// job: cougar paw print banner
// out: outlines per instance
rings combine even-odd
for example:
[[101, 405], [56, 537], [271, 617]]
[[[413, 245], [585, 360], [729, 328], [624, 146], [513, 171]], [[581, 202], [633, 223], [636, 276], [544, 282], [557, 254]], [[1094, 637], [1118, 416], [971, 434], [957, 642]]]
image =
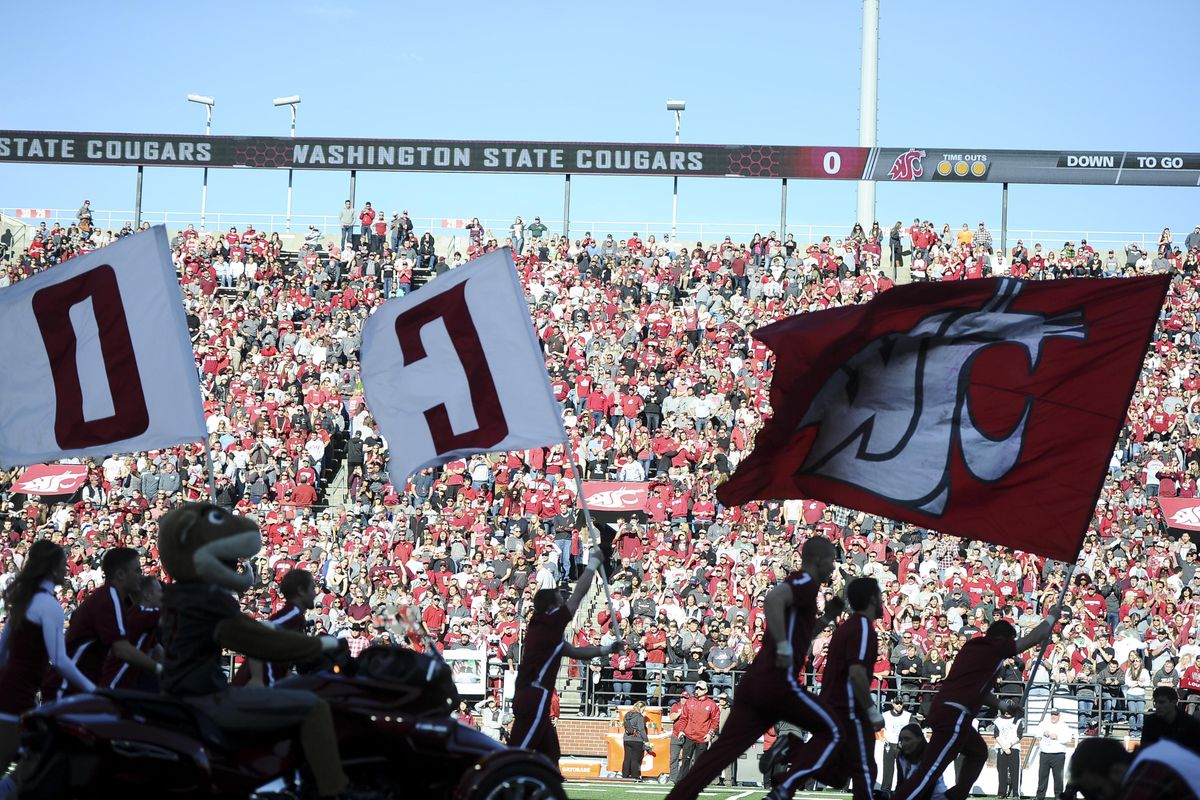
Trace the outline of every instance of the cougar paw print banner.
[[197, 371], [178, 283], [164, 228], [160, 226], [75, 258], [0, 291], [0, 416], [0, 463], [8, 466], [25, 465], [71, 457], [95, 456], [162, 448], [207, 438]]
[[995, 543], [1062, 560], [1074, 560], [1082, 543], [1169, 281], [1167, 275], [1142, 278], [1027, 282], [1007, 278], [904, 285], [862, 305], [799, 315], [765, 327], [754, 334], [777, 354], [771, 394], [773, 415], [757, 436], [754, 452], [717, 491], [722, 504], [735, 505], [751, 500], [809, 497], [906, 521], [949, 534]]

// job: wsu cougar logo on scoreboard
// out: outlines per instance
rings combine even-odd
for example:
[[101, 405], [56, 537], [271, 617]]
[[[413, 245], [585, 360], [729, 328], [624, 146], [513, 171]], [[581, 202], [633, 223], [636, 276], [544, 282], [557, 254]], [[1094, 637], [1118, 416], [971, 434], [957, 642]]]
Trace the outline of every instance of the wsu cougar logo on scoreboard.
[[1051, 338], [1087, 339], [1087, 327], [1081, 311], [1049, 318], [1039, 313], [1009, 310], [1023, 285], [1019, 280], [1001, 280], [993, 297], [981, 308], [937, 312], [926, 317], [906, 332], [884, 336], [871, 342], [848, 360], [818, 392], [796, 430], [818, 424], [817, 436], [798, 473], [821, 476], [855, 485], [892, 502], [932, 515], [941, 515], [949, 500], [951, 459], [957, 447], [972, 477], [985, 482], [999, 481], [1018, 463], [1032, 403], [1028, 396], [1020, 419], [1007, 434], [996, 439], [976, 427], [968, 394], [972, 360], [984, 349], [1005, 343], [1024, 347], [1032, 369], [1036, 371], [1044, 343]]
[[910, 149], [898, 155], [889, 171], [889, 178], [893, 181], [911, 181], [919, 179], [923, 174], [923, 165], [922, 160], [926, 155], [926, 150]]

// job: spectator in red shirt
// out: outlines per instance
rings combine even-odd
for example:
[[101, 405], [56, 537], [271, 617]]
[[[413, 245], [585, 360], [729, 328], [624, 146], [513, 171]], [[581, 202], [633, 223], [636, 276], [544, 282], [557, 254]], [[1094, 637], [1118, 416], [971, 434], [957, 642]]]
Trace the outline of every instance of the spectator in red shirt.
[[371, 202], [366, 202], [359, 214], [361, 240], [359, 244], [368, 244], [372, 229], [372, 225], [377, 215], [372, 206]]
[[715, 737], [720, 723], [720, 710], [718, 704], [708, 696], [708, 684], [702, 680], [695, 684], [695, 695], [686, 702], [683, 714], [684, 721], [680, 771], [680, 779], [685, 776], [699, 756], [708, 749], [709, 745]]
[[618, 705], [624, 705], [632, 702], [633, 694], [633, 676], [639, 660], [636, 652], [632, 648], [610, 655], [610, 665], [613, 677], [613, 692], [612, 703]]

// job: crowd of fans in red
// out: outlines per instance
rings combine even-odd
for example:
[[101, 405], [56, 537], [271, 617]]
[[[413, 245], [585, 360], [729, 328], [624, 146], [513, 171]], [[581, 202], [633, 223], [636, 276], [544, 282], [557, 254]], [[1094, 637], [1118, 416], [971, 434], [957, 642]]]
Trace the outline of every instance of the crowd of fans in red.
[[[474, 221], [462, 252], [436, 256], [429, 233], [417, 238], [405, 211], [385, 227], [372, 220], [328, 238], [313, 229], [297, 255], [286, 253], [278, 236], [249, 230], [212, 234], [189, 228], [172, 239], [203, 388], [220, 501], [260, 518], [267, 543], [246, 605], [265, 616], [282, 603], [275, 584], [289, 569], [310, 569], [320, 580], [314, 628], [347, 636], [353, 650], [398, 635], [393, 619], [414, 606], [441, 648], [484, 647], [494, 660], [516, 664], [526, 591], [546, 576], [568, 581], [583, 551], [576, 524], [572, 462], [590, 478], [650, 482], [647, 511], [616, 524], [614, 592], [620, 632], [634, 647], [605, 664], [574, 665], [569, 674], [599, 700], [670, 700], [703, 678], [719, 693], [732, 691], [734, 672], [750, 660], [763, 635], [762, 596], [792, 566], [799, 542], [815, 531], [837, 542], [845, 575], [873, 574], [885, 589], [876, 675], [879, 691], [905, 696], [940, 680], [964, 640], [998, 616], [1033, 624], [1065, 573], [1038, 557], [942, 536], [812, 500], [721, 508], [713, 490], [747, 452], [768, 406], [772, 356], [750, 333], [784, 316], [868, 300], [891, 287], [896, 268], [914, 266], [914, 279], [956, 279], [1004, 271], [1033, 278], [1173, 271], [1174, 283], [1069, 592], [1062, 633], [1054, 638], [1039, 685], [1074, 692], [1107, 718], [1080, 717], [1081, 728], [1114, 721], [1163, 682], [1200, 694], [1200, 580], [1193, 537], [1166, 529], [1156, 496], [1196, 496], [1200, 471], [1199, 226], [1179, 250], [1166, 231], [1157, 253], [1097, 253], [1084, 242], [1050, 250], [1021, 243], [1000, 255], [984, 225], [952, 234], [921, 221], [906, 229], [855, 228], [844, 240], [803, 243], [773, 233], [744, 242], [683, 243], [632, 233], [625, 239], [553, 236], [539, 220], [493, 234]], [[511, 244], [573, 446], [475, 457], [395, 486], [388, 476], [386, 450], [364, 405], [356, 364], [363, 321], [375, 305], [481, 253]], [[69, 547], [72, 588], [63, 599], [70, 606], [102, 581], [97, 562], [107, 546], [139, 547], [155, 571], [154, 521], [175, 502], [207, 496], [203, 450], [197, 445], [94, 462], [87, 487], [65, 503], [8, 494], [17, 471], [0, 473], [0, 588], [8, 584], [30, 540], [46, 535]], [[79, 224], [47, 226], [0, 271], [3, 286], [133, 231], [97, 231], [81, 208]], [[574, 632], [580, 643], [614, 636], [613, 623], [604, 611]], [[333, 493], [327, 484], [345, 456], [347, 489]], [[816, 642], [812, 671], [819, 681], [824, 641]], [[1017, 686], [1025, 666], [1013, 666], [1003, 678]]]

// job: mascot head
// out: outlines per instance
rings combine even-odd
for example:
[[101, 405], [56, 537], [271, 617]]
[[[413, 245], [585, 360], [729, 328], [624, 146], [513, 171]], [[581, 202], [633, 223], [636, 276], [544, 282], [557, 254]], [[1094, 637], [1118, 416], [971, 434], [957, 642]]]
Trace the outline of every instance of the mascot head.
[[159, 554], [164, 570], [175, 581], [202, 580], [236, 592], [243, 592], [252, 586], [254, 577], [249, 570], [240, 570], [241, 562], [257, 554], [263, 544], [257, 523], [252, 518], [234, 515], [212, 503], [185, 503], [164, 515], [159, 522]]

